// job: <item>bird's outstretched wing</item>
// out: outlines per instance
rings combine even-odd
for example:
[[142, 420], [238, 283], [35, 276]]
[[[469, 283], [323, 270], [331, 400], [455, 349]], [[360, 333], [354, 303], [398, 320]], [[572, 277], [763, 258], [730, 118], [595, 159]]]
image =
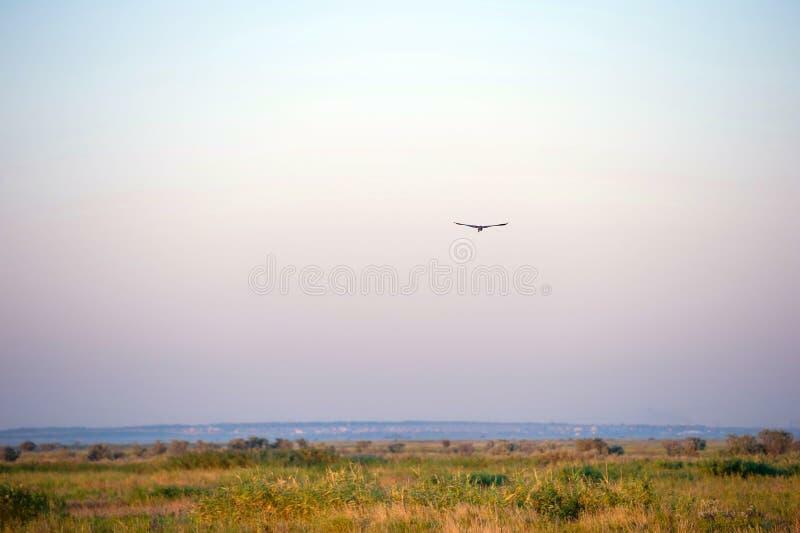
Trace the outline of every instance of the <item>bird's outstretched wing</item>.
[[470, 227], [475, 228], [479, 228], [484, 227], [486, 226], [481, 226], [477, 225], [467, 224], [458, 222], [454, 222], [454, 224]]
[[508, 225], [508, 222], [504, 223], [496, 224], [491, 225], [483, 226], [484, 228], [493, 227], [503, 226]]

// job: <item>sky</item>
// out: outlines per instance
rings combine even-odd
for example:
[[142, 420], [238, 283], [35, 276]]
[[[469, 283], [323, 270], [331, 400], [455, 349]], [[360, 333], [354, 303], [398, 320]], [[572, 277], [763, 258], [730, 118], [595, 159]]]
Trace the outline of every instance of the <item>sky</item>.
[[[800, 4], [792, 1], [430, 2], [78, 2], [4, 1], [0, 11], [0, 427], [329, 420], [453, 420], [800, 426], [800, 327], [800, 241], [797, 236], [800, 185]], [[535, 294], [437, 293], [424, 283], [410, 294], [313, 294], [297, 273], [345, 268], [359, 276], [370, 265], [389, 266], [404, 279], [413, 268], [432, 262], [468, 269], [494, 264], [512, 274], [526, 265], [536, 269]], [[254, 291], [253, 273], [265, 272], [269, 256], [284, 273], [295, 267], [286, 293]], [[479, 233], [451, 222], [511, 224]], [[469, 260], [456, 264], [451, 249], [466, 245]]]

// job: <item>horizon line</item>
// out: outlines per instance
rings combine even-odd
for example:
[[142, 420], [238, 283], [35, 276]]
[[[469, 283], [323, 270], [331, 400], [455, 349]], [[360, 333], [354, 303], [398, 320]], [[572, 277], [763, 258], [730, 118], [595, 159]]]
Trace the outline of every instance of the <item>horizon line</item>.
[[670, 427], [692, 427], [736, 429], [779, 428], [789, 430], [800, 430], [800, 426], [791, 425], [781, 426], [768, 424], [756, 425], [739, 425], [688, 423], [662, 423], [622, 422], [602, 423], [592, 422], [584, 423], [564, 421], [507, 421], [411, 419], [386, 420], [354, 419], [340, 419], [338, 420], [307, 420], [289, 421], [283, 420], [248, 422], [173, 423], [113, 425], [54, 425], [32, 426], [0, 427], [0, 433], [25, 430], [73, 429], [92, 430], [107, 430], [141, 428], [210, 426], [255, 425], [273, 424], [278, 425], [348, 424], [407, 424], [411, 423], [442, 424], [473, 424], [496, 425], [552, 425], [575, 426], [637, 426], [663, 428]]

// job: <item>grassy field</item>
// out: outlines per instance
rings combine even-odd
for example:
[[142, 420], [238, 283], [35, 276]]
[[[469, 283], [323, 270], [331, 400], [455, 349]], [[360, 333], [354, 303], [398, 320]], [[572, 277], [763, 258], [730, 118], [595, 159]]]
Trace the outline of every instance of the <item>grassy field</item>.
[[89, 461], [90, 449], [62, 448], [46, 451], [24, 451], [15, 462], [0, 462], [0, 522], [6, 531], [148, 531], [155, 530], [396, 531], [646, 530], [668, 531], [772, 530], [800, 532], [800, 454], [795, 451], [778, 455], [732, 455], [723, 442], [710, 442], [703, 450], [669, 450], [659, 441], [609, 442], [625, 451], [571, 441], [440, 442], [372, 442], [301, 445], [286, 442], [237, 444], [232, 447], [197, 446], [97, 448]]

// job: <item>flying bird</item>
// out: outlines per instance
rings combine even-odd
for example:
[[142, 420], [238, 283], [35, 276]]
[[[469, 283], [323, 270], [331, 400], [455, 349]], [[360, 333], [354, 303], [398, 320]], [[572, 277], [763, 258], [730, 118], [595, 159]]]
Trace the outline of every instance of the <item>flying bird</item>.
[[454, 222], [454, 224], [465, 226], [477, 229], [478, 232], [480, 232], [487, 228], [493, 227], [504, 226], [508, 224], [508, 222], [499, 224], [487, 225], [479, 225], [467, 224], [458, 222]]

